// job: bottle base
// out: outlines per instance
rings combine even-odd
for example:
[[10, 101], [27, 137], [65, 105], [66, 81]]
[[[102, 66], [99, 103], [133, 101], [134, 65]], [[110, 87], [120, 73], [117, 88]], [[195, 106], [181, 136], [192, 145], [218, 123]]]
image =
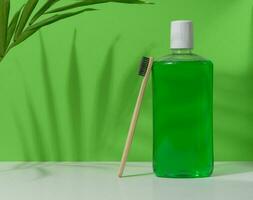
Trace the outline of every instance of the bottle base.
[[184, 173], [186, 172], [176, 173], [159, 173], [155, 172], [155, 174], [157, 177], [166, 178], [203, 178], [210, 177], [212, 175], [212, 171], [210, 172], [204, 172], [194, 171], [196, 172], [192, 172], [188, 173], [190, 172]]

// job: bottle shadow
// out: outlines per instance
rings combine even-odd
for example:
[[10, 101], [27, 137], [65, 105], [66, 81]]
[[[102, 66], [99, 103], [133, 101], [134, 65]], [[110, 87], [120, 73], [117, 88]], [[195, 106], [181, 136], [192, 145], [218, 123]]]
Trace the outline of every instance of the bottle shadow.
[[241, 162], [220, 162], [215, 164], [215, 167], [213, 175], [212, 175], [213, 177], [222, 176], [232, 175], [245, 173], [249, 172], [253, 172], [253, 162], [243, 162], [239, 161]]
[[248, 161], [253, 159], [253, 154], [250, 152], [253, 152], [253, 123], [252, 125], [253, 117], [253, 111], [252, 107], [253, 95], [253, 73], [248, 72], [240, 74], [219, 73], [215, 74], [214, 113], [214, 132], [215, 154], [216, 160], [244, 161]]
[[[243, 70], [233, 72], [233, 70], [229, 70], [221, 72], [217, 70], [214, 76], [214, 130], [215, 156], [217, 160], [235, 160], [248, 161], [253, 160], [253, 110], [252, 104], [253, 100], [253, 61], [252, 57], [253, 45], [253, 8], [252, 6], [251, 17], [251, 23], [249, 43], [248, 52], [248, 58], [242, 61], [240, 66], [232, 66], [235, 64], [227, 62], [234, 68]], [[216, 69], [220, 69], [229, 68], [228, 66], [216, 66]]]

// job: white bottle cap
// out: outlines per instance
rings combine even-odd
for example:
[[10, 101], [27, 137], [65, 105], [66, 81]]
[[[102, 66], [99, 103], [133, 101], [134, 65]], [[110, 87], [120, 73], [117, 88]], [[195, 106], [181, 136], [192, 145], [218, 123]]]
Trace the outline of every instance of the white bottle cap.
[[170, 44], [170, 48], [173, 49], [192, 49], [193, 47], [193, 32], [192, 21], [188, 20], [179, 20], [175, 21], [172, 21], [171, 24], [171, 29]]

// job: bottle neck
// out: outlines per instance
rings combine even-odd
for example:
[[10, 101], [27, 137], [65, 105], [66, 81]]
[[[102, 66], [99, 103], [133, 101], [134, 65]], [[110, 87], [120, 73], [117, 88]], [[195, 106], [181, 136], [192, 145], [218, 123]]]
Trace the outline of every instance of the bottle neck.
[[183, 55], [192, 54], [192, 49], [171, 49], [173, 55]]

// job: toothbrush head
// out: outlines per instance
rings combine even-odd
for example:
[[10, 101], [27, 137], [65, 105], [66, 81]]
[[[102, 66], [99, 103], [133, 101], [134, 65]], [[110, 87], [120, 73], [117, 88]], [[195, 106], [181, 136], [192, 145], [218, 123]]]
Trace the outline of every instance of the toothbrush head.
[[150, 57], [143, 57], [141, 61], [140, 66], [139, 73], [137, 73], [141, 76], [145, 76], [146, 73], [149, 65], [150, 65], [151, 59]]

